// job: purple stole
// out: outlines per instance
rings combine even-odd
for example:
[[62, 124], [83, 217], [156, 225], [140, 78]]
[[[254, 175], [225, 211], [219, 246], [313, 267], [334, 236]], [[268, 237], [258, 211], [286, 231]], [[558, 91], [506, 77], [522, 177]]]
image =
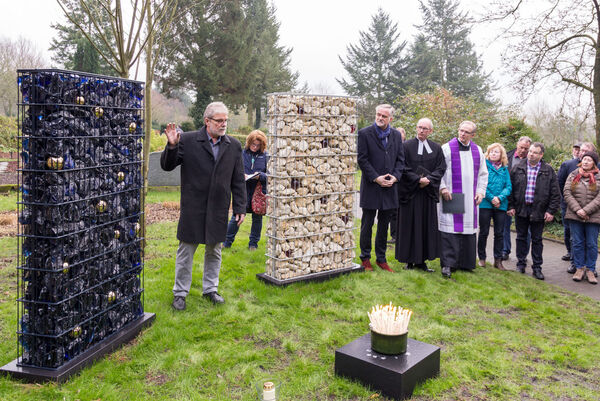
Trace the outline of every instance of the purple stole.
[[[452, 192], [458, 193], [462, 193], [462, 170], [460, 156], [459, 143], [456, 137], [449, 141], [449, 145], [451, 156], [452, 180]], [[476, 193], [478, 174], [480, 167], [480, 154], [477, 146], [472, 140], [470, 146], [473, 159], [474, 174], [473, 187], [473, 194]], [[456, 232], [464, 232], [464, 218], [463, 214], [453, 214], [454, 230]], [[473, 199], [474, 215], [474, 228], [477, 228], [478, 221], [477, 212], [477, 205]]]

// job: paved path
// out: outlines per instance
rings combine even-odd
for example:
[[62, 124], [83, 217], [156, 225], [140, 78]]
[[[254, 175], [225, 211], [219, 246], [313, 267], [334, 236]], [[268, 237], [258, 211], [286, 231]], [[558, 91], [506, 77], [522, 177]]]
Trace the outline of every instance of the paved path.
[[[570, 291], [586, 295], [596, 300], [600, 300], [600, 285], [593, 285], [584, 280], [580, 282], [576, 282], [572, 280], [572, 275], [566, 272], [571, 262], [562, 261], [561, 257], [566, 253], [566, 249], [563, 243], [550, 240], [544, 239], [543, 260], [542, 271], [545, 276], [545, 282], [556, 285]], [[516, 247], [515, 243], [516, 233], [511, 232], [512, 249], [510, 259], [503, 262], [504, 266], [510, 270], [516, 270], [516, 258], [515, 253]], [[488, 264], [493, 264], [493, 234], [491, 231], [487, 243], [486, 251]], [[529, 255], [527, 268], [525, 274], [531, 277], [531, 259]]]

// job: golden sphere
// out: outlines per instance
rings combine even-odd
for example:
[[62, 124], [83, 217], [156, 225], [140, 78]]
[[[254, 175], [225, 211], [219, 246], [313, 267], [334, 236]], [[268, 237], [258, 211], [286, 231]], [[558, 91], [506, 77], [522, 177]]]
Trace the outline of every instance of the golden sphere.
[[119, 171], [117, 175], [117, 178], [118, 182], [123, 182], [125, 178], [125, 173], [121, 171]]
[[107, 295], [108, 299], [108, 302], [111, 303], [115, 301], [116, 300], [116, 296], [115, 292], [111, 291], [109, 291]]
[[82, 330], [80, 326], [76, 326], [71, 332], [71, 336], [74, 338], [80, 337]]
[[114, 237], [115, 239], [119, 239], [120, 237], [120, 231], [118, 230], [114, 230]]
[[66, 262], [64, 262], [62, 268], [63, 266], [63, 268], [62, 272], [66, 274], [67, 272], [68, 274], [69, 268], [69, 264]]
[[95, 115], [97, 118], [101, 118], [102, 117], [104, 112], [102, 108], [100, 107], [95, 107], [94, 110]]
[[135, 223], [134, 227], [135, 229], [136, 235], [139, 235], [141, 227], [139, 223]]
[[49, 169], [58, 170], [62, 169], [64, 166], [64, 161], [63, 157], [49, 157], [46, 162], [46, 164]]
[[133, 123], [130, 123], [129, 128], [129, 132], [132, 133], [136, 130], [137, 126], [135, 122], [131, 122]]
[[106, 211], [107, 209], [107, 204], [105, 201], [101, 200], [101, 202], [100, 200], [96, 206], [96, 208], [97, 212], [102, 213]]
[[85, 98], [82, 96], [77, 96], [76, 99], [76, 103], [80, 105], [83, 105], [85, 102]]

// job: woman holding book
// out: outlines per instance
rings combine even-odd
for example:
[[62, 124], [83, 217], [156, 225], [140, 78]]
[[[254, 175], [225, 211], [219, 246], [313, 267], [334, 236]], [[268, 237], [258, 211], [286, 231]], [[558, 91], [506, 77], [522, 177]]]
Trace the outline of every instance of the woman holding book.
[[[247, 136], [245, 148], [242, 153], [246, 179], [247, 205], [246, 203], [247, 213], [252, 214], [252, 224], [249, 239], [248, 249], [252, 251], [256, 250], [261, 236], [262, 224], [262, 219], [263, 215], [254, 213], [252, 209], [252, 199], [257, 185], [260, 181], [262, 188], [262, 192], [266, 195], [267, 179], [267, 166], [268, 156], [265, 151], [267, 144], [267, 139], [264, 133], [259, 130], [254, 130]], [[230, 248], [239, 229], [239, 227], [233, 215], [227, 227], [226, 241], [222, 244], [224, 248]]]
[[479, 207], [479, 220], [480, 230], [478, 240], [478, 246], [479, 266], [485, 266], [486, 256], [486, 245], [490, 227], [490, 223], [493, 218], [494, 224], [494, 244], [493, 248], [494, 258], [494, 267], [502, 270], [506, 270], [502, 263], [503, 236], [504, 222], [508, 205], [508, 197], [512, 190], [509, 172], [507, 166], [508, 160], [505, 148], [500, 143], [494, 143], [488, 146], [484, 155], [485, 157], [488, 171], [488, 182], [485, 196]]

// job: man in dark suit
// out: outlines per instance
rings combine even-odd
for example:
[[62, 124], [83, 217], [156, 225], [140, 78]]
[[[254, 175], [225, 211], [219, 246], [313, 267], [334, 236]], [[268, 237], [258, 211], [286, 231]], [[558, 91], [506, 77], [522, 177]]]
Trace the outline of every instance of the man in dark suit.
[[[561, 208], [563, 219], [564, 236], [563, 239], [568, 253], [561, 258], [565, 261], [572, 261], [571, 252], [571, 241], [569, 221], [565, 218], [567, 206], [563, 197], [564, 186], [569, 175], [573, 171], [578, 168], [580, 161], [579, 157], [575, 157], [562, 163], [557, 174], [559, 188], [561, 196]], [[575, 155], [575, 149], [581, 152], [581, 154], [589, 152], [596, 152], [596, 148], [591, 142], [587, 142], [580, 144], [575, 144], [573, 147], [573, 155]], [[570, 274], [574, 274], [577, 269], [572, 262], [570, 266], [566, 271]]]
[[556, 174], [551, 166], [543, 161], [544, 145], [536, 141], [530, 147], [526, 161], [513, 166], [510, 175], [513, 190], [509, 197], [509, 204], [507, 212], [508, 216], [515, 216], [515, 224], [517, 232], [516, 246], [517, 262], [517, 270], [525, 274], [526, 260], [529, 249], [527, 242], [528, 231], [531, 236], [531, 252], [533, 276], [540, 280], [545, 280], [542, 273], [543, 253], [543, 243], [542, 236], [544, 225], [554, 219], [553, 214], [560, 208], [560, 196]]
[[[508, 152], [507, 151], [508, 164], [507, 169], [508, 167], [509, 174], [513, 166], [521, 161], [526, 160], [530, 145], [531, 145], [532, 141], [528, 136], [521, 136], [517, 142], [516, 148]], [[508, 215], [505, 219], [503, 242], [502, 260], [508, 260], [511, 249], [511, 238], [510, 240], [511, 231], [512, 217]]]
[[360, 192], [360, 206], [362, 210], [360, 241], [361, 252], [360, 257], [365, 270], [369, 271], [373, 269], [370, 262], [372, 239], [372, 226], [377, 215], [378, 223], [375, 244], [376, 263], [381, 268], [387, 271], [393, 272], [386, 260], [386, 247], [388, 227], [391, 215], [399, 207], [397, 185], [402, 176], [404, 164], [404, 156], [401, 133], [389, 125], [393, 118], [393, 107], [387, 104], [383, 104], [376, 107], [376, 116], [374, 124], [359, 131], [357, 151], [358, 164], [362, 172]]
[[219, 273], [221, 265], [221, 244], [226, 237], [229, 208], [233, 194], [233, 212], [239, 226], [244, 220], [246, 208], [246, 190], [242, 157], [242, 148], [240, 142], [234, 138], [226, 135], [228, 116], [228, 108], [222, 102], [214, 102], [208, 105], [204, 113], [204, 127], [198, 131], [186, 132], [179, 135], [174, 124], [168, 124], [166, 131], [168, 142], [161, 156], [161, 167], [167, 171], [173, 170], [176, 166], [181, 165], [181, 184], [180, 217], [176, 236], [180, 242], [176, 257], [175, 283], [173, 289], [174, 299], [172, 305], [175, 310], [183, 310], [186, 306], [185, 299], [191, 287], [192, 277], [193, 256], [199, 244], [205, 244], [203, 283], [203, 295], [215, 304], [224, 303], [223, 297], [218, 293]]

